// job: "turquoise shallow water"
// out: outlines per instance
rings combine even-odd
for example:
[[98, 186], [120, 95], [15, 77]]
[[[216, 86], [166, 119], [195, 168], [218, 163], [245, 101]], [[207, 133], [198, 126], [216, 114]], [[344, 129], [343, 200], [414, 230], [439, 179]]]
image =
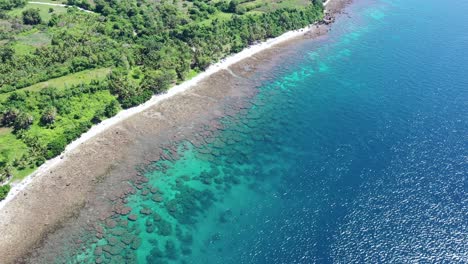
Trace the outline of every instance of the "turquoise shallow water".
[[117, 217], [102, 223], [104, 236], [90, 245], [84, 252], [69, 258], [68, 262], [158, 263], [334, 263], [379, 262], [468, 263], [468, 197], [467, 192], [468, 104], [468, 30], [468, 2], [410, 0], [406, 1], [358, 0], [349, 8], [350, 18], [345, 15], [337, 21], [326, 38], [291, 45], [291, 56], [271, 70], [272, 78], [264, 83], [245, 111], [222, 119], [223, 128], [204, 146], [195, 146], [188, 142], [182, 142], [174, 161], [160, 161], [145, 170], [146, 182], [139, 185], [136, 193], [128, 197], [129, 215]]

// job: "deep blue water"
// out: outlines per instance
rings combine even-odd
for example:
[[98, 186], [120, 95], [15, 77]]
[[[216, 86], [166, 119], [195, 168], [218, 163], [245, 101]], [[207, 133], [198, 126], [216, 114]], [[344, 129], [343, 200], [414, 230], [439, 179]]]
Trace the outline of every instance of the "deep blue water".
[[[248, 111], [237, 116], [223, 118], [224, 128], [211, 144], [197, 148], [187, 142], [179, 160], [160, 162], [156, 167], [164, 163], [167, 169], [147, 172], [148, 185], [161, 190], [153, 200], [139, 192], [128, 200], [137, 215], [141, 208], [149, 208], [154, 213], [148, 217], [143, 215], [127, 229], [141, 242], [130, 251], [121, 250], [116, 254], [94, 254], [105, 261], [129, 259], [151, 263], [357, 263], [409, 263], [468, 263], [468, 26], [468, 1], [380, 0], [357, 0], [335, 24], [327, 37], [291, 45], [290, 57], [272, 69], [272, 78], [263, 84]], [[78, 256], [82, 261], [93, 255], [94, 244], [87, 255]], [[96, 243], [102, 247], [109, 243], [105, 238]], [[121, 240], [114, 227], [109, 233]]]

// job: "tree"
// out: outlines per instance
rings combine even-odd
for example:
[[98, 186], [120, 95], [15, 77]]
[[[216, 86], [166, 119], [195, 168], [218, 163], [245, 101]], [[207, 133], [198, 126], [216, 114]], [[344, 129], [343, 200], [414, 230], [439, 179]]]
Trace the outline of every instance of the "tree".
[[48, 26], [51, 27], [56, 26], [58, 23], [59, 18], [58, 17], [56, 14], [52, 14], [50, 20], [49, 18]]
[[11, 10], [11, 9], [20, 7], [24, 7], [26, 3], [26, 0], [0, 0], [0, 10]]
[[10, 45], [6, 46], [0, 46], [0, 62], [3, 63], [7, 62], [12, 60], [14, 54], [14, 50]]
[[236, 13], [236, 10], [238, 5], [238, 1], [236, 0], [231, 0], [229, 3], [229, 5], [227, 11], [231, 13]]
[[12, 126], [17, 118], [19, 116], [20, 112], [17, 108], [10, 108], [5, 111], [4, 111], [1, 122], [3, 126]]
[[118, 101], [114, 100], [112, 102], [106, 106], [104, 111], [104, 115], [109, 118], [117, 114], [120, 110], [121, 109], [119, 104]]
[[13, 169], [11, 165], [9, 164], [7, 164], [2, 167], [0, 167], [0, 183], [1, 183], [7, 180], [11, 177], [12, 177], [12, 171]]
[[31, 8], [27, 9], [22, 12], [23, 23], [27, 25], [36, 25], [41, 23], [42, 21], [42, 19], [39, 13], [39, 9], [36, 9]]
[[323, 6], [323, 1], [321, 0], [313, 0], [312, 3], [313, 1], [313, 5], [318, 6]]
[[89, 59], [83, 56], [79, 56], [81, 57], [77, 57], [73, 58], [71, 67], [71, 71], [74, 72], [83, 71], [83, 70], [91, 68], [91, 63], [90, 65]]
[[27, 129], [32, 125], [33, 121], [34, 120], [32, 115], [28, 114], [29, 113], [20, 112], [20, 113], [16, 118], [13, 124], [15, 130]]
[[41, 123], [45, 125], [51, 124], [55, 122], [55, 120], [57, 113], [57, 109], [54, 107], [48, 107], [43, 113], [41, 119]]
[[148, 70], [145, 72], [145, 76], [142, 82], [142, 85], [143, 89], [147, 90], [151, 90], [152, 92], [156, 94], [160, 93], [165, 92], [176, 79], [176, 75], [175, 71], [153, 70]]
[[104, 119], [105, 115], [105, 114], [104, 110], [100, 109], [96, 111], [91, 121], [92, 123], [96, 124], [100, 122]]
[[58, 137], [55, 139], [47, 145], [47, 147], [46, 158], [49, 159], [54, 157], [58, 155], [64, 150], [67, 143], [65, 139], [62, 137]]
[[0, 201], [4, 199], [5, 199], [9, 192], [11, 188], [12, 187], [8, 184], [0, 186]]

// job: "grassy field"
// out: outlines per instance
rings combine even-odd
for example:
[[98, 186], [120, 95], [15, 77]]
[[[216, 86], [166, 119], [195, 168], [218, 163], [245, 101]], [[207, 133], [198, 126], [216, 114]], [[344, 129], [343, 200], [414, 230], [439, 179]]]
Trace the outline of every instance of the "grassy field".
[[[21, 140], [17, 139], [13, 133], [11, 128], [0, 128], [0, 163], [17, 159], [20, 159], [23, 155], [27, 155], [29, 153], [29, 149]], [[13, 173], [14, 175], [14, 179], [21, 179], [33, 171], [36, 167], [29, 167], [21, 169], [14, 169]]]
[[20, 34], [16, 37], [16, 41], [23, 44], [35, 47], [39, 47], [44, 46], [50, 44], [51, 38], [48, 33], [41, 32], [36, 29], [32, 29], [32, 30], [24, 32], [25, 33]]
[[[8, 15], [15, 17], [21, 18], [22, 14], [23, 11], [27, 9], [32, 8], [39, 9], [39, 12], [42, 19], [46, 22], [51, 18], [52, 14], [59, 14], [67, 12], [67, 8], [66, 7], [54, 6], [45, 5], [32, 3], [28, 3], [25, 7], [21, 8], [14, 9], [8, 12]], [[61, 2], [49, 1], [36, 1], [39, 2], [45, 2], [50, 3], [61, 4]], [[53, 12], [49, 12], [49, 11], [52, 7]]]
[[12, 133], [12, 129], [10, 128], [0, 128], [0, 162], [7, 160], [12, 160], [12, 159], [21, 157], [23, 154], [27, 153], [28, 148], [27, 147], [22, 141], [17, 139]]
[[[24, 91], [38, 91], [48, 87], [55, 87], [58, 89], [65, 89], [70, 86], [82, 84], [89, 84], [93, 80], [102, 80], [110, 73], [110, 68], [102, 68], [98, 69], [94, 69], [88, 70], [83, 71], [57, 78], [35, 84], [18, 90], [17, 91], [23, 90]], [[7, 98], [11, 92], [9, 93], [0, 94], [0, 100], [3, 100]]]
[[229, 13], [219, 12], [214, 13], [216, 14], [211, 15], [209, 19], [206, 19], [200, 22], [199, 24], [202, 25], [208, 25], [212, 23], [212, 21], [216, 20], [216, 19], [220, 21], [229, 20], [232, 16], [233, 15]]
[[41, 32], [36, 29], [33, 29], [23, 32], [16, 37], [13, 43], [13, 47], [16, 53], [22, 55], [34, 52], [36, 48], [44, 46], [49, 45], [51, 41], [51, 37], [47, 33]]
[[247, 9], [254, 13], [263, 12], [268, 12], [276, 10], [282, 8], [297, 8], [302, 6], [304, 7], [310, 4], [310, 0], [267, 0], [269, 1], [263, 0], [253, 0], [255, 1], [250, 1], [242, 3], [241, 6], [243, 6]]

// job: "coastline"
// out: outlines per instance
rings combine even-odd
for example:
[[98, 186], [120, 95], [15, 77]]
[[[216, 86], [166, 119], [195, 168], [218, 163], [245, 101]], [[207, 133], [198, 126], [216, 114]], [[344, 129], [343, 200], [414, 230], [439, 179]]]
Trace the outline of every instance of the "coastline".
[[[14, 219], [10, 216], [18, 215], [27, 210], [27, 205], [22, 208], [17, 208], [10, 205], [16, 198], [24, 200], [28, 189], [31, 185], [54, 186], [58, 184], [53, 177], [44, 177], [48, 174], [57, 174], [64, 170], [81, 169], [87, 165], [82, 163], [73, 168], [62, 169], [67, 162], [71, 164], [78, 151], [84, 157], [83, 149], [90, 149], [89, 145], [98, 142], [107, 146], [107, 152], [114, 152], [115, 157], [111, 157], [118, 163], [126, 153], [117, 147], [112, 150], [112, 140], [107, 140], [106, 136], [122, 128], [124, 121], [130, 120], [130, 118], [150, 114], [144, 111], [155, 108], [165, 108], [173, 100], [178, 100], [183, 106], [183, 99], [179, 99], [194, 88], [204, 82], [208, 82], [209, 77], [223, 73], [231, 72], [231, 67], [235, 68], [238, 63], [248, 59], [252, 59], [260, 53], [264, 52], [279, 44], [284, 44], [289, 41], [304, 37], [307, 33], [308, 38], [319, 36], [327, 32], [329, 26], [322, 25], [318, 27], [308, 27], [294, 31], [290, 31], [276, 38], [257, 44], [245, 49], [239, 53], [232, 55], [213, 65], [192, 79], [173, 87], [165, 94], [154, 96], [148, 101], [141, 105], [125, 110], [93, 127], [78, 139], [69, 144], [61, 155], [48, 161], [21, 182], [14, 185], [8, 197], [0, 203], [0, 233], [2, 233], [2, 241], [11, 240], [16, 235], [14, 231], [7, 233], [1, 232], [3, 228], [9, 228], [1, 224], [12, 222], [7, 219]], [[83, 206], [79, 201], [73, 204], [64, 198], [64, 204], [62, 209], [56, 209], [61, 216], [56, 215], [49, 217], [45, 227], [38, 228], [36, 236], [32, 236], [31, 240], [41, 241], [49, 233], [62, 225], [61, 221], [68, 218]], [[8, 245], [4, 247], [0, 246], [0, 251], [5, 257], [8, 264], [8, 256], [12, 261], [22, 254], [21, 249], [17, 249], [16, 255], [8, 251]], [[332, 3], [335, 9], [329, 12], [338, 12], [348, 1], [333, 0]], [[91, 173], [97, 178], [102, 174], [107, 174], [107, 168], [103, 168], [102, 171], [81, 171], [82, 174]], [[89, 151], [98, 159], [105, 159], [105, 155], [97, 154], [97, 150]], [[27, 248], [37, 242], [24, 241], [25, 245], [20, 245]], [[52, 201], [61, 202], [62, 198], [58, 194], [56, 198], [50, 197]], [[78, 184], [80, 189], [94, 180]], [[28, 198], [32, 198], [36, 193], [28, 191]], [[61, 184], [75, 186], [74, 182], [64, 182]], [[21, 235], [14, 239], [21, 241]], [[159, 116], [165, 111], [158, 111]], [[8, 212], [2, 211], [7, 206]], [[10, 250], [14, 243], [10, 242]], [[74, 196], [70, 194], [70, 201]], [[24, 228], [23, 233], [29, 229]], [[134, 131], [123, 131], [131, 133]], [[17, 205], [22, 204], [17, 201]], [[132, 122], [124, 122], [132, 124]], [[67, 205], [68, 209], [64, 209]]]
[[[85, 142], [101, 133], [112, 126], [161, 102], [175, 95], [185, 91], [195, 86], [201, 81], [218, 72], [227, 68], [258, 53], [281, 43], [292, 40], [310, 33], [315, 30], [316, 31], [314, 35], [318, 36], [324, 34], [320, 28], [312, 28], [313, 24], [303, 28], [287, 32], [275, 38], [269, 39], [263, 42], [249, 46], [240, 52], [235, 54], [230, 55], [218, 62], [209, 66], [206, 70], [202, 72], [193, 78], [170, 88], [166, 93], [152, 96], [150, 100], [140, 105], [127, 109], [121, 111], [116, 115], [101, 122], [91, 127], [88, 131], [84, 133], [77, 139], [68, 144], [63, 152], [58, 156], [47, 161], [33, 172], [18, 183], [11, 183], [12, 187], [8, 195], [4, 200], [0, 201], [0, 211], [35, 179], [43, 175], [47, 171], [53, 168], [59, 163], [65, 159], [70, 152], [77, 148]], [[328, 9], [331, 0], [328, 0], [324, 3], [325, 11], [335, 12]], [[343, 7], [333, 7], [340, 10]], [[339, 0], [335, 0], [332, 2], [340, 2]]]

